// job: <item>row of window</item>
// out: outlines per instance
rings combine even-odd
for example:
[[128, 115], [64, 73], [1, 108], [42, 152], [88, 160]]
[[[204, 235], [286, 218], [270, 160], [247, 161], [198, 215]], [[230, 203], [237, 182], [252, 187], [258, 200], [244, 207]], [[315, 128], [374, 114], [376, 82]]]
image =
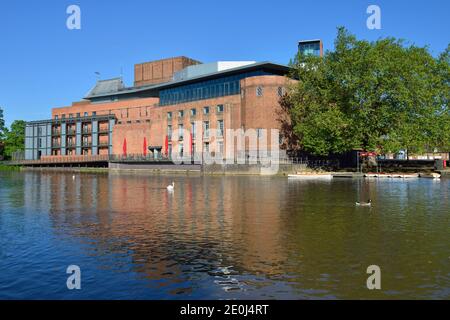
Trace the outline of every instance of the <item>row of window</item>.
[[[224, 121], [222, 120], [218, 120], [217, 123], [217, 136], [219, 137], [223, 137], [224, 133]], [[209, 138], [209, 134], [210, 122], [208, 121], [203, 121], [203, 130], [204, 134], [203, 137], [208, 138]], [[196, 124], [195, 122], [191, 122], [191, 129], [190, 133], [192, 134], [192, 138], [195, 139], [196, 137], [197, 131]], [[179, 140], [183, 140], [183, 135], [184, 125], [179, 123], [178, 128], [178, 138]], [[167, 134], [170, 141], [172, 138], [173, 129], [172, 125], [168, 125], [167, 130]]]
[[168, 89], [160, 91], [160, 105], [162, 106], [182, 103], [231, 95], [235, 95], [240, 93], [240, 80], [246, 78], [255, 76], [268, 75], [269, 73], [260, 70], [258, 71], [248, 72], [237, 75], [211, 80], [204, 81], [175, 88]]
[[[219, 113], [223, 113], [224, 111], [224, 106], [222, 105], [217, 105], [216, 108], [216, 112]], [[209, 106], [205, 106], [202, 110], [204, 115], [208, 115], [210, 112], [210, 108]], [[191, 110], [190, 108], [190, 115], [192, 116], [196, 116], [197, 112], [197, 110], [196, 108], [192, 108]], [[179, 118], [183, 118], [184, 116], [184, 110], [179, 110], [178, 112], [178, 116]], [[167, 119], [169, 120], [173, 119], [173, 112], [167, 112]]]
[[[69, 119], [73, 119], [74, 118], [74, 114], [70, 113], [69, 115]], [[84, 112], [83, 116], [85, 117], [89, 116], [88, 112]], [[63, 114], [61, 115], [61, 119], [65, 119], [67, 115]], [[76, 113], [76, 117], [79, 118], [81, 117], [81, 113]], [[59, 119], [59, 116], [57, 115], [56, 114], [54, 119], [57, 120]], [[96, 111], [93, 111], [92, 114], [92, 116], [96, 116]]]
[[[223, 141], [217, 141], [216, 144], [216, 152], [223, 154], [224, 150], [224, 146]], [[184, 146], [181, 144], [179, 144], [178, 147], [178, 155], [181, 157], [183, 157], [184, 150]], [[203, 145], [203, 149], [205, 152], [209, 152], [210, 150], [210, 143], [208, 142], [204, 142]], [[172, 154], [172, 145], [169, 145], [168, 148], [168, 152], [170, 157]], [[195, 143], [193, 143], [192, 146], [192, 152], [195, 153], [197, 148]]]

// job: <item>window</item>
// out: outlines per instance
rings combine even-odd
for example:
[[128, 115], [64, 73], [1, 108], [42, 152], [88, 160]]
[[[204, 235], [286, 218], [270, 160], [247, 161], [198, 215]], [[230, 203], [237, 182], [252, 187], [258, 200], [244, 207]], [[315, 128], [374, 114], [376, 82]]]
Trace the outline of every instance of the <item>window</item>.
[[190, 110], [190, 114], [191, 116], [195, 116], [196, 114], [196, 109], [194, 108]]
[[94, 116], [96, 116], [96, 111], [93, 111], [92, 114]]
[[80, 117], [80, 113], [78, 113], [75, 115], [79, 118]]
[[168, 139], [172, 139], [172, 125], [168, 125], [167, 130]]
[[204, 137], [207, 138], [209, 137], [209, 121], [204, 121], [203, 123], [203, 127]]
[[222, 105], [218, 105], [217, 108], [217, 113], [222, 113], [224, 110], [224, 106]]
[[178, 136], [179, 140], [183, 140], [183, 136], [184, 130], [183, 132], [184, 127], [183, 129], [183, 124], [179, 124], [178, 127]]
[[42, 148], [42, 138], [39, 138], [38, 143], [38, 147], [41, 148]]
[[55, 115], [55, 120], [58, 120], [58, 115]]
[[263, 87], [261, 86], [257, 86], [256, 89], [256, 96], [263, 96]]
[[38, 135], [42, 135], [42, 127], [38, 127]]
[[62, 117], [62, 119], [65, 119], [65, 114], [63, 114]]
[[179, 118], [183, 118], [184, 116], [184, 110], [179, 110], [178, 112], [178, 116]]
[[217, 133], [219, 137], [223, 137], [224, 131], [224, 121], [222, 120], [218, 120], [217, 123]]
[[283, 87], [278, 87], [278, 88], [277, 92], [279, 97], [282, 97], [285, 93], [285, 91]]
[[84, 117], [87, 117], [88, 116], [88, 112], [84, 112]]
[[73, 114], [71, 112], [69, 115], [69, 118], [73, 118]]
[[206, 105], [203, 109], [203, 113], [206, 115], [209, 114], [209, 107], [207, 106]]
[[263, 134], [263, 129], [261, 128], [257, 128], [256, 130], [257, 134], [257, 138], [261, 138]]
[[237, 75], [227, 76], [216, 79], [212, 79], [168, 89], [161, 90], [160, 95], [160, 100], [159, 104], [162, 106], [182, 103], [199, 100], [219, 97], [229, 95], [235, 95], [240, 94], [241, 89], [240, 86], [240, 80], [254, 76], [268, 75], [268, 72], [261, 70], [255, 70], [257, 71], [243, 72]]
[[191, 128], [192, 138], [195, 139], [196, 137], [196, 124], [195, 122], [191, 122]]
[[221, 154], [223, 154], [224, 150], [223, 143], [223, 141], [218, 141], [217, 144], [217, 152]]
[[204, 145], [204, 149], [203, 147], [204, 151], [205, 152], [209, 152], [209, 142], [205, 142]]
[[172, 112], [168, 112], [167, 115], [167, 119], [170, 120], [172, 119]]

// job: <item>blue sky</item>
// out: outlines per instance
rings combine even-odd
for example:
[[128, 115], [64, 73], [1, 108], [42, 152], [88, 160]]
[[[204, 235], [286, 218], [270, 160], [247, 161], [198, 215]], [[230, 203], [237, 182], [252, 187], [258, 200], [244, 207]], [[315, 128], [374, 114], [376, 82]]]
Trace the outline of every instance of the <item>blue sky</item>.
[[[16, 0], [0, 2], [0, 105], [4, 110], [7, 125], [16, 119], [30, 120], [47, 119], [50, 115], [51, 108], [70, 105], [72, 101], [79, 101], [96, 82], [95, 71], [100, 72], [103, 79], [120, 75], [122, 69], [126, 85], [133, 85], [133, 64], [141, 62], [174, 56], [185, 55], [204, 62], [223, 60], [250, 60], [286, 63], [295, 55], [297, 41], [303, 39], [322, 38], [326, 49], [332, 49], [337, 26], [343, 25], [358, 37], [370, 40], [388, 36], [402, 38], [421, 46], [428, 45], [435, 56], [443, 51], [449, 42], [450, 20], [450, 0], [415, 1], [411, 0], [345, 0], [340, 1], [324, 0], [319, 1], [295, 0], [260, 1], [246, 0], [209, 1], [95, 0], [48, 0], [30, 1]], [[81, 30], [67, 30], [66, 25], [66, 9], [71, 3], [81, 7]], [[367, 8], [371, 3], [381, 7], [382, 30], [370, 30], [366, 28]]]

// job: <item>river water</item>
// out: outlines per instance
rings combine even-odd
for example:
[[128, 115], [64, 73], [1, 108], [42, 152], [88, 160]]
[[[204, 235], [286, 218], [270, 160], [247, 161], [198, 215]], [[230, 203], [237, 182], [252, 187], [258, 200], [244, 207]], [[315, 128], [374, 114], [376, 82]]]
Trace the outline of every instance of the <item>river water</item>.
[[[280, 177], [227, 177], [124, 174], [89, 174], [22, 172], [0, 172], [0, 299], [360, 299], [450, 299], [450, 179], [437, 181], [424, 179], [371, 181], [360, 179], [337, 179], [330, 181], [293, 181]], [[367, 290], [367, 268], [375, 264], [381, 269], [381, 290]], [[68, 265], [78, 265], [81, 271], [81, 290], [67, 290]], [[354, 202], [371, 198], [373, 202], [372, 208], [356, 207]], [[175, 181], [175, 192], [169, 193], [164, 187]]]

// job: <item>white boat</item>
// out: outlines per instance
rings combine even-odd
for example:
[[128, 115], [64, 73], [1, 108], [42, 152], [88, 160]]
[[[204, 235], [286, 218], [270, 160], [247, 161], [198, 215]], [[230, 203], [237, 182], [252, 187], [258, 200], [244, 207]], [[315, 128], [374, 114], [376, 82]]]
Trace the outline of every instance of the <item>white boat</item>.
[[419, 176], [421, 178], [438, 179], [440, 179], [441, 175], [437, 173], [420, 173]]
[[293, 179], [312, 180], [320, 179], [321, 180], [328, 180], [332, 179], [332, 175], [330, 174], [290, 174], [289, 176], [288, 174], [288, 178]]
[[420, 176], [417, 174], [404, 174], [403, 173], [402, 178], [417, 178]]
[[385, 174], [379, 173], [381, 174], [374, 173], [372, 174], [368, 173], [370, 174], [365, 174], [364, 177], [369, 178], [399, 178], [403, 179], [408, 178], [417, 178], [418, 176], [418, 174]]

